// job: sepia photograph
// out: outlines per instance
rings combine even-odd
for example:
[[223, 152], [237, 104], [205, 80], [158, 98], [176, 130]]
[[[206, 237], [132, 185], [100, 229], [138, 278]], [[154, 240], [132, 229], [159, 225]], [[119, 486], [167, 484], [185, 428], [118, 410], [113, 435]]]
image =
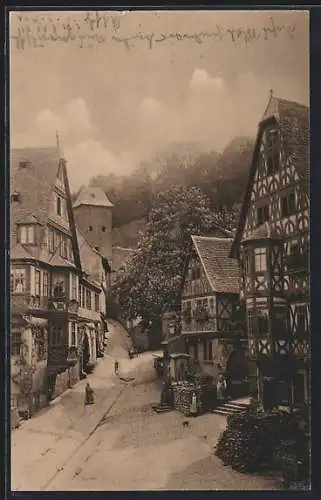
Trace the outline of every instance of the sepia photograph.
[[10, 259], [10, 328], [8, 335], [10, 406], [10, 491], [246, 491], [307, 491], [311, 489], [310, 302], [310, 240], [309, 11], [300, 10], [134, 10], [22, 11], [9, 12], [9, 83]]

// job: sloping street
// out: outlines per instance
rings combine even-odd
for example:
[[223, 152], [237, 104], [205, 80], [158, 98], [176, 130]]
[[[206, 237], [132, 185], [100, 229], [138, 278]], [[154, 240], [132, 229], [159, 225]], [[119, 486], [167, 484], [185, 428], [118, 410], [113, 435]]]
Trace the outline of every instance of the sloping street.
[[[84, 408], [84, 388], [86, 380], [82, 381], [52, 405], [25, 423], [12, 434], [12, 490], [65, 490], [147, 490], [168, 489], [248, 490], [275, 489], [276, 485], [273, 480], [239, 474], [226, 467], [214, 456], [213, 449], [219, 434], [225, 425], [225, 416], [208, 414], [189, 420], [189, 427], [183, 427], [184, 416], [177, 412], [155, 414], [151, 405], [159, 401], [161, 385], [155, 376], [152, 353], [145, 353], [130, 361], [126, 356], [126, 332], [114, 322], [109, 329], [111, 334], [108, 353], [98, 365], [94, 373], [88, 377], [96, 395], [95, 405]], [[136, 377], [132, 382], [123, 382], [113, 374], [113, 363], [116, 354], [120, 364], [120, 377]]]

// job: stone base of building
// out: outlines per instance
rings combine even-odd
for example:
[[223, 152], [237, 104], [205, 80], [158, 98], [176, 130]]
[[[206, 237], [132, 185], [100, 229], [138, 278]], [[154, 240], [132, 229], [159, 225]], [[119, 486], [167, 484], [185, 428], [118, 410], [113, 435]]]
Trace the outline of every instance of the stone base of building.
[[79, 363], [78, 361], [75, 365], [70, 367], [63, 372], [57, 375], [56, 377], [54, 390], [51, 399], [54, 399], [64, 393], [68, 389], [74, 386], [80, 379], [80, 374]]

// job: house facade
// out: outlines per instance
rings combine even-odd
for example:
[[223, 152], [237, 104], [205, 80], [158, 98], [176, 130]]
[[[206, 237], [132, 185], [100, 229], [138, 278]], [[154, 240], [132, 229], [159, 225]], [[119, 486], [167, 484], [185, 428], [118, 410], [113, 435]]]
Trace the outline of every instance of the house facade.
[[181, 334], [185, 340], [187, 353], [197, 360], [203, 371], [213, 376], [214, 381], [217, 381], [219, 375], [223, 374], [230, 379], [231, 384], [237, 384], [245, 382], [247, 374], [246, 363], [246, 344], [239, 298], [239, 269], [237, 261], [229, 258], [232, 239], [228, 238], [197, 236], [192, 236], [192, 244], [190, 254], [185, 272], [181, 301]]
[[80, 289], [85, 297], [100, 295], [101, 289], [99, 285], [89, 280], [83, 272], [75, 223], [72, 208], [66, 163], [60, 156], [58, 149], [52, 148], [43, 149], [16, 149], [11, 151], [10, 171], [11, 175], [11, 384], [12, 409], [29, 416], [46, 404], [51, 399], [73, 385], [79, 378], [82, 372], [81, 354], [83, 350], [83, 339], [79, 325], [83, 309], [88, 310], [95, 302], [94, 297], [83, 308], [80, 299]]
[[242, 273], [241, 288], [246, 311], [249, 346], [250, 369], [254, 388], [262, 402], [268, 395], [274, 399], [274, 403], [294, 406], [309, 403], [310, 316], [309, 283], [309, 202], [308, 183], [309, 161], [309, 111], [307, 107], [271, 95], [264, 116], [259, 124], [255, 150], [239, 224], [231, 255], [239, 258]]

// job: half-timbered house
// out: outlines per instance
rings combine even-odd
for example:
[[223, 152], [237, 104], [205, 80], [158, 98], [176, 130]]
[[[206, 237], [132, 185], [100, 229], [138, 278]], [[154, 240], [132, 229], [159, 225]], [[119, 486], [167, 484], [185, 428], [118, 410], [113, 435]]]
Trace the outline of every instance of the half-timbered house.
[[310, 337], [309, 272], [309, 203], [308, 182], [309, 160], [309, 108], [299, 104], [275, 97], [271, 94], [266, 110], [259, 124], [252, 164], [238, 228], [231, 255], [239, 258], [242, 271], [241, 287], [246, 309], [249, 344], [250, 369], [254, 385], [262, 402], [267, 395], [273, 395], [275, 404], [300, 405], [308, 402]]
[[181, 319], [181, 332], [186, 344], [186, 351], [197, 360], [203, 371], [213, 376], [215, 382], [220, 374], [226, 375], [230, 380], [232, 384], [237, 384], [246, 380], [246, 344], [239, 301], [239, 269], [237, 260], [228, 257], [233, 239], [225, 238], [198, 236], [192, 236], [192, 245], [184, 276], [184, 283], [182, 292]]
[[83, 273], [76, 229], [72, 207], [66, 163], [60, 156], [58, 148], [32, 149], [12, 149], [10, 161], [11, 189], [11, 372], [11, 384], [12, 406], [29, 414], [46, 404], [50, 398], [62, 392], [79, 380], [81, 369], [79, 361], [79, 353], [83, 351], [78, 334], [80, 297], [78, 292], [82, 289], [90, 310], [95, 303], [94, 293], [99, 295], [101, 291], [99, 284], [93, 282]]

